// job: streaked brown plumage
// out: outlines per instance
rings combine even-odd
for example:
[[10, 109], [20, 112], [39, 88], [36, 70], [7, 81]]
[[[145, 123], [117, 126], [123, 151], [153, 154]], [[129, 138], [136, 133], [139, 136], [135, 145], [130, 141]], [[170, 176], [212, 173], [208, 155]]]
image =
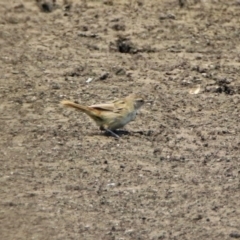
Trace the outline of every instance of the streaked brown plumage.
[[64, 106], [71, 107], [81, 111], [85, 113], [94, 120], [101, 130], [105, 130], [109, 132], [116, 137], [120, 137], [112, 131], [121, 128], [131, 121], [135, 119], [138, 110], [144, 103], [144, 99], [141, 95], [137, 94], [132, 94], [122, 99], [116, 100], [110, 103], [106, 103], [93, 105], [89, 106], [85, 106], [66, 100], [61, 102]]

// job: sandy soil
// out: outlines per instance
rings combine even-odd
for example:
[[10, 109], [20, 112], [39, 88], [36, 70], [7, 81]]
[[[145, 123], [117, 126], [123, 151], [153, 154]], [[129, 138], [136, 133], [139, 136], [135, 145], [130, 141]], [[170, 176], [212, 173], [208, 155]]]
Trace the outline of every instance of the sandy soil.
[[[0, 129], [0, 157], [1, 161], [0, 180], [0, 238], [5, 240], [18, 239], [101, 239], [105, 240], [150, 239], [231, 239], [240, 238], [240, 74], [240, 1], [211, 0], [189, 1], [181, 8], [177, 0], [74, 1], [70, 2], [57, 1], [51, 5], [47, 2], [0, 0]], [[126, 126], [130, 134], [122, 134], [119, 141], [103, 134], [87, 116], [73, 110], [61, 107], [59, 102], [64, 99], [75, 100], [87, 105], [109, 101], [133, 92], [144, 92], [152, 102], [143, 107], [135, 121]]]

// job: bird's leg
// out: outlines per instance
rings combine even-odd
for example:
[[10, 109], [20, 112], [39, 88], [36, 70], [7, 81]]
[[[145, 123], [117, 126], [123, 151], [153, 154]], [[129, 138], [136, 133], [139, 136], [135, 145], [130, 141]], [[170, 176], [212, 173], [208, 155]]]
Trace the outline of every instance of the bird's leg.
[[105, 129], [105, 131], [113, 135], [114, 137], [119, 138], [119, 136], [109, 129]]
[[105, 131], [109, 133], [114, 136], [114, 137], [118, 139], [120, 137], [118, 135], [111, 130], [109, 129], [105, 126], [100, 126], [100, 130], [103, 131]]

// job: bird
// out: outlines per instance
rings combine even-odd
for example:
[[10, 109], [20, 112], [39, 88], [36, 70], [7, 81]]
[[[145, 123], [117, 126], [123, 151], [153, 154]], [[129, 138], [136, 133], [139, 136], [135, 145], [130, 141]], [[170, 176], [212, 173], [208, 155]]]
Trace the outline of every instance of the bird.
[[112, 102], [93, 105], [89, 106], [86, 106], [67, 100], [60, 101], [63, 106], [68, 107], [74, 108], [88, 115], [92, 119], [94, 120], [96, 124], [100, 127], [100, 130], [104, 130], [109, 133], [113, 135], [114, 137], [119, 138], [119, 136], [115, 133], [113, 131], [123, 127], [131, 121], [135, 119], [138, 111], [142, 106], [145, 102], [143, 95], [138, 93], [138, 94], [134, 93], [124, 98], [119, 99]]

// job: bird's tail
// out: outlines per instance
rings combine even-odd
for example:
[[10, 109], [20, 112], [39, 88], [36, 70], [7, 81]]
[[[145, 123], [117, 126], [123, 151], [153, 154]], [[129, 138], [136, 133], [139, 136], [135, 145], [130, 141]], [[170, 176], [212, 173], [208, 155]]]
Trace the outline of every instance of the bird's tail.
[[87, 106], [83, 106], [83, 105], [72, 102], [67, 100], [64, 100], [60, 103], [67, 107], [75, 108], [76, 109], [85, 113], [91, 117], [93, 117], [97, 114], [95, 109], [92, 108]]

